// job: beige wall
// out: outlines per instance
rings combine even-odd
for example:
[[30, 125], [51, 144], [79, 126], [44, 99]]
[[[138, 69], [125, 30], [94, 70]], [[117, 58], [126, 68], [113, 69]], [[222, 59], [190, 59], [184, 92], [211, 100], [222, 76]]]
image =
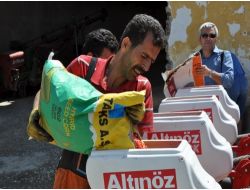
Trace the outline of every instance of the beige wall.
[[[240, 58], [249, 80], [250, 78], [250, 21], [248, 21], [250, 17], [250, 2], [244, 1], [246, 2], [237, 1], [233, 2], [207, 1], [197, 2], [187, 1], [179, 2], [169, 1], [173, 19], [171, 25], [171, 31], [169, 39], [169, 54], [175, 66], [183, 61], [193, 51], [199, 48], [198, 35], [198, 30], [200, 25], [205, 22], [210, 21], [216, 24], [219, 30], [218, 47], [222, 49], [228, 49], [235, 53]], [[250, 90], [248, 94], [250, 95]]]

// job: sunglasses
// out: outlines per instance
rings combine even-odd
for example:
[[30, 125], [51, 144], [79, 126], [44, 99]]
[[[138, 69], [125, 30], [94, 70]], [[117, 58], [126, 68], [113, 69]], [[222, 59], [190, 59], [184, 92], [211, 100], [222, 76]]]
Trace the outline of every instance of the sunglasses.
[[216, 36], [216, 34], [211, 33], [209, 34], [205, 33], [200, 35], [202, 36], [200, 37], [205, 38], [209, 38], [207, 37], [211, 38], [215, 38]]

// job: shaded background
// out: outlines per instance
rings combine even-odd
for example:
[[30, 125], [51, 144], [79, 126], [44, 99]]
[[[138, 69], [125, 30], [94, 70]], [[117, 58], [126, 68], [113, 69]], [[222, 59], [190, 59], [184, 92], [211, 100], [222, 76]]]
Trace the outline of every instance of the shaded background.
[[[90, 2], [0, 2], [0, 42], [0, 54], [5, 52], [22, 50], [25, 54], [25, 63], [28, 77], [32, 77], [31, 70], [35, 67], [41, 70], [43, 64], [52, 49], [55, 53], [54, 59], [59, 59], [66, 67], [71, 60], [81, 53], [81, 49], [83, 42], [84, 36], [91, 31], [98, 28], [105, 28], [111, 30], [119, 40], [122, 33], [127, 23], [135, 14], [144, 13], [151, 15], [158, 19], [164, 28], [166, 28], [166, 21], [168, 17], [165, 10], [168, 4], [167, 2]], [[162, 50], [159, 55], [156, 61], [152, 66], [150, 72], [146, 74], [152, 84], [154, 97], [158, 96], [163, 97], [162, 89], [163, 83], [160, 73], [165, 71], [167, 63], [165, 50]], [[27, 94], [30, 95], [34, 94], [33, 87], [40, 83], [36, 80], [36, 85], [27, 86]], [[158, 105], [158, 98], [155, 98], [156, 105]], [[5, 95], [0, 91], [0, 97]], [[1, 84], [1, 75], [0, 77], [0, 86]]]
[[[0, 2], [0, 54], [20, 50], [24, 51], [25, 55], [25, 63], [27, 68], [31, 69], [34, 62], [43, 65], [44, 61], [52, 49], [56, 52], [55, 58], [60, 60], [65, 66], [80, 53], [82, 43], [85, 35], [92, 30], [99, 28], [105, 28], [111, 30], [119, 40], [123, 30], [128, 22], [135, 14], [142, 13], [146, 13], [151, 15], [158, 19], [165, 29], [167, 17], [165, 10], [168, 2]], [[29, 141], [26, 132], [26, 126], [29, 114], [32, 108], [34, 94], [39, 87], [39, 86], [28, 86], [26, 96], [21, 98], [17, 95], [5, 90], [0, 91], [0, 132], [1, 136], [0, 145], [0, 188], [52, 188], [54, 174], [60, 154], [61, 150], [54, 146], [34, 141]], [[152, 84], [154, 100], [154, 108], [156, 112], [159, 104], [163, 97], [163, 82], [160, 73], [164, 71], [167, 63], [165, 50], [162, 50], [156, 61], [152, 66], [151, 71], [147, 76]], [[92, 20], [95, 16], [103, 14], [102, 18], [91, 24]], [[0, 72], [0, 81], [4, 74]]]

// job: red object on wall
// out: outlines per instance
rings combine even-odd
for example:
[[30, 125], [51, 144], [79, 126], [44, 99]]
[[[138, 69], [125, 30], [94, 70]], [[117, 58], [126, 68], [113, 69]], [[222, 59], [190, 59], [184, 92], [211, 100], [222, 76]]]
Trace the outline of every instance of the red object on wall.
[[23, 51], [20, 51], [16, 52], [9, 52], [0, 54], [0, 72], [1, 78], [0, 85], [2, 85], [4, 90], [18, 91], [17, 90], [17, 84], [19, 80], [20, 74], [24, 69], [24, 53]]

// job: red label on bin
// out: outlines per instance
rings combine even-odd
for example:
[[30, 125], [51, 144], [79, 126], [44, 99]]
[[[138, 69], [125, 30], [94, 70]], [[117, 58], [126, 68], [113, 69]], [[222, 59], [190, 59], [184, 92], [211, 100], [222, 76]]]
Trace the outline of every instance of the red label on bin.
[[212, 108], [206, 108], [202, 109], [198, 109], [186, 110], [182, 110], [179, 112], [193, 111], [205, 111], [209, 117], [212, 122], [213, 122], [213, 115]]
[[103, 175], [104, 179], [104, 183], [105, 189], [175, 189], [177, 188], [176, 177], [176, 173], [175, 169], [165, 169], [161, 170], [150, 170], [138, 171], [120, 172], [104, 173]]
[[209, 117], [212, 122], [213, 122], [213, 119], [212, 108], [206, 108], [202, 110], [205, 111]]
[[163, 140], [168, 139], [181, 139], [179, 140], [185, 139], [191, 146], [193, 150], [197, 155], [201, 155], [202, 154], [201, 139], [200, 130], [187, 130], [183, 131], [177, 131], [159, 132], [154, 132], [145, 134], [148, 136], [145, 136], [144, 134], [143, 138], [146, 139], [154, 140], [161, 139]]
[[174, 77], [173, 77], [168, 81], [166, 82], [168, 90], [171, 96], [174, 97], [177, 91], [174, 80]]

